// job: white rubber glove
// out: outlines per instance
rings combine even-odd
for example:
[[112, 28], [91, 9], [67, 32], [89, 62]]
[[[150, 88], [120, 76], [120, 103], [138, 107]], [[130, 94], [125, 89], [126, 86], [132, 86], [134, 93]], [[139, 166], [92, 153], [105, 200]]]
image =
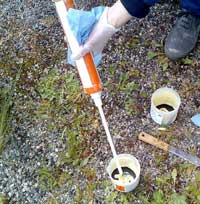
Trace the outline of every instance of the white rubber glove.
[[80, 46], [80, 48], [77, 53], [73, 53], [72, 56], [73, 59], [76, 60], [83, 56], [87, 53], [90, 52], [95, 56], [100, 53], [101, 53], [104, 47], [109, 39], [117, 30], [115, 27], [108, 23], [107, 18], [109, 9], [110, 8], [106, 7], [99, 20], [94, 27], [88, 39], [84, 45], [82, 46]]
[[84, 45], [79, 47], [80, 48], [77, 53], [73, 53], [72, 56], [72, 60], [76, 60], [80, 58], [89, 52], [90, 52], [95, 56], [103, 51], [103, 50], [109, 39], [115, 32], [119, 30], [119, 28], [129, 20], [133, 17], [127, 12], [127, 11], [121, 3], [121, 1], [117, 1], [112, 7], [106, 7], [102, 15], [97, 23], [94, 27], [88, 39]]

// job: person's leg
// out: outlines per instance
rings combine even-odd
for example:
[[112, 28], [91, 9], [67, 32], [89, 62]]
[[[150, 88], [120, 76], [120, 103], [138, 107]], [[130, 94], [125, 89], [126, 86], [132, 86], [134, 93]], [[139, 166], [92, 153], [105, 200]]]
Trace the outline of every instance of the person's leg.
[[144, 0], [144, 4], [145, 3], [151, 6], [152, 6], [156, 3], [159, 3], [160, 0]]
[[200, 0], [181, 0], [181, 5], [184, 10], [180, 15], [175, 24], [172, 30], [166, 38], [165, 47], [164, 49], [167, 56], [171, 59], [175, 60], [186, 56], [195, 46], [197, 42], [199, 33], [200, 31]]
[[200, 16], [200, 0], [181, 0], [181, 7], [187, 11], [194, 15]]

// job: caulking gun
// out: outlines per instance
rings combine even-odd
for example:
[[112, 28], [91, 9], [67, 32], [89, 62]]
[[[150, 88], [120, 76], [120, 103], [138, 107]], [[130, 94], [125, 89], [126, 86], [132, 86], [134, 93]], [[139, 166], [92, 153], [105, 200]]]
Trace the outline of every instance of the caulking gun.
[[[107, 138], [109, 143], [120, 175], [124, 174], [120, 165], [114, 145], [109, 130], [105, 117], [102, 107], [102, 102], [101, 98], [102, 86], [100, 78], [94, 63], [93, 58], [91, 53], [87, 53], [87, 54], [78, 60], [75, 61], [76, 67], [77, 67], [84, 91], [85, 93], [90, 95], [94, 101], [94, 102], [98, 109], [101, 117], [104, 128], [106, 132]], [[69, 45], [73, 54], [74, 53], [79, 49], [79, 44], [72, 31], [71, 31], [69, 23], [67, 19], [68, 9], [72, 8], [76, 8], [73, 0], [53, 0], [54, 4], [55, 2], [57, 12], [61, 23], [65, 34]]]

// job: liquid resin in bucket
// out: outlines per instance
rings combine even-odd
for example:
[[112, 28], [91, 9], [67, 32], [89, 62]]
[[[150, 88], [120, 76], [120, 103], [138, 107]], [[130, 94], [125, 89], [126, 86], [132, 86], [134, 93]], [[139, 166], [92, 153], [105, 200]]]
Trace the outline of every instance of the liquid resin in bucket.
[[117, 168], [115, 169], [114, 170], [111, 175], [114, 180], [118, 180], [121, 183], [125, 185], [132, 183], [136, 177], [135, 173], [129, 168], [127, 167], [122, 167], [123, 174], [121, 175], [120, 175], [118, 170]]
[[174, 110], [173, 106], [171, 106], [167, 104], [161, 104], [155, 107], [161, 111], [166, 112], [174, 111]]

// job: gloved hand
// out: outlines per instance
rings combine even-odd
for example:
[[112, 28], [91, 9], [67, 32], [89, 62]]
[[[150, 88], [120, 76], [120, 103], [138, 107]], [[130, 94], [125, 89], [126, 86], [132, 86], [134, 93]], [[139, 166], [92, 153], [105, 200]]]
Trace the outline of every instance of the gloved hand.
[[126, 10], [119, 0], [111, 7], [106, 7], [102, 15], [97, 23], [94, 27], [88, 39], [84, 45], [80, 46], [80, 48], [77, 52], [72, 54], [72, 58], [73, 60], [77, 60], [83, 56], [87, 53], [90, 52], [95, 56], [103, 51], [103, 50], [109, 39], [119, 28], [129, 20], [133, 17], [126, 11]]
[[101, 53], [104, 47], [109, 39], [117, 30], [115, 27], [108, 23], [107, 18], [109, 9], [110, 8], [106, 7], [103, 12], [102, 15], [99, 20], [94, 27], [92, 31], [89, 36], [88, 40], [86, 42], [83, 46], [80, 46], [80, 48], [77, 53], [73, 53], [72, 58], [72, 59], [76, 60], [85, 55], [86, 53], [91, 52], [95, 56], [100, 53]]

